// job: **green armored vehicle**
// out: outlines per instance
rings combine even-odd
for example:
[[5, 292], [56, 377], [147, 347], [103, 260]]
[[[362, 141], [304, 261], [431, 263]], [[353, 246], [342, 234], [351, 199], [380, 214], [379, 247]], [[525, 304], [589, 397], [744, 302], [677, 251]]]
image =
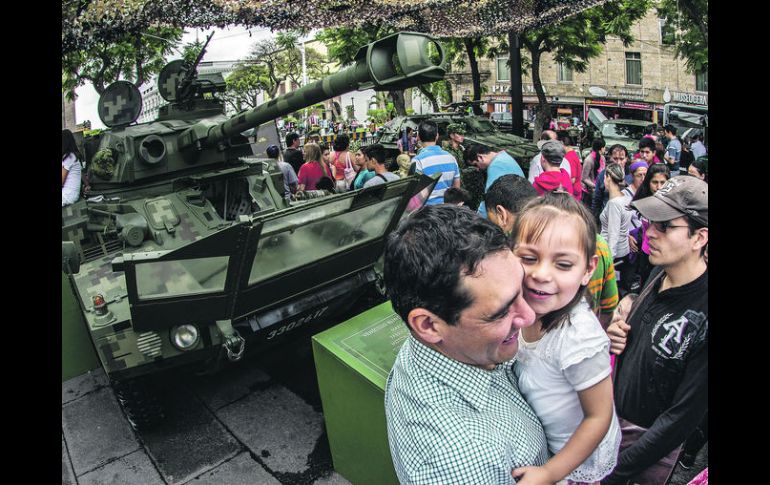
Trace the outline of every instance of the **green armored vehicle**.
[[[208, 372], [225, 362], [239, 360], [246, 350], [270, 344], [297, 329], [333, 321], [366, 291], [379, 285], [375, 264], [382, 254], [385, 238], [403, 215], [422, 206], [435, 181], [425, 176], [413, 176], [371, 188], [339, 194], [317, 191], [284, 199], [282, 174], [274, 161], [261, 156], [267, 144], [278, 143], [274, 119], [354, 89], [394, 89], [432, 82], [445, 75], [441, 45], [423, 34], [397, 33], [361, 48], [352, 67], [228, 119], [216, 94], [225, 87], [220, 78], [197, 78], [195, 66], [175, 60], [159, 74], [159, 92], [170, 104], [162, 108], [156, 121], [135, 125], [142, 101], [135, 86], [122, 80], [110, 86], [100, 99], [99, 114], [108, 129], [87, 142], [85, 149], [91, 184], [87, 198], [62, 208], [62, 269], [67, 273], [98, 357], [134, 427], [155, 423], [163, 414], [146, 387], [158, 373], [185, 366]], [[253, 144], [240, 133], [259, 126]]]

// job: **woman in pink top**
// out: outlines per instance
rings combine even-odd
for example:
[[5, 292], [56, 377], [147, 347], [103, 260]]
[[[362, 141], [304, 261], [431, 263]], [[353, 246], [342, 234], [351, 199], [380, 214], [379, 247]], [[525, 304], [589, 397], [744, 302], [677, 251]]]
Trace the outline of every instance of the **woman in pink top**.
[[322, 177], [327, 177], [333, 180], [334, 174], [332, 167], [328, 164], [321, 161], [322, 155], [321, 149], [318, 144], [309, 143], [304, 146], [304, 158], [306, 161], [300, 168], [298, 175], [298, 186], [297, 191], [312, 190], [316, 190], [316, 186]]

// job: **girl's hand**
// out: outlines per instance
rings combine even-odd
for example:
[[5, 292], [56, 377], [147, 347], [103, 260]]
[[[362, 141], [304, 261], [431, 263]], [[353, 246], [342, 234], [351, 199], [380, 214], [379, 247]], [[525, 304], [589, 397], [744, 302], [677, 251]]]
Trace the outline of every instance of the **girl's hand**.
[[557, 482], [553, 479], [548, 471], [543, 467], [528, 466], [526, 467], [520, 467], [512, 470], [512, 475], [518, 485], [532, 485], [547, 484], [551, 485]]

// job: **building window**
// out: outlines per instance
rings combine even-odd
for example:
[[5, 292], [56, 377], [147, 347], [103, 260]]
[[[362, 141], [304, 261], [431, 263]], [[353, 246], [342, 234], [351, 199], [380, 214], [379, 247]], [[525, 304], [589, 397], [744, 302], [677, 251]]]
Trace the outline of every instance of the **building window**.
[[507, 64], [509, 59], [506, 57], [504, 58], [497, 58], [497, 81], [510, 81], [510, 69]]
[[642, 73], [641, 54], [637, 52], [626, 52], [626, 84], [638, 85], [642, 85]]
[[708, 70], [700, 73], [696, 73], [696, 91], [708, 92]]
[[558, 63], [558, 82], [573, 82], [573, 70], [562, 63]]
[[666, 18], [659, 18], [659, 28], [660, 32], [661, 44], [668, 46], [674, 45], [675, 41], [676, 33], [673, 24], [668, 22]]

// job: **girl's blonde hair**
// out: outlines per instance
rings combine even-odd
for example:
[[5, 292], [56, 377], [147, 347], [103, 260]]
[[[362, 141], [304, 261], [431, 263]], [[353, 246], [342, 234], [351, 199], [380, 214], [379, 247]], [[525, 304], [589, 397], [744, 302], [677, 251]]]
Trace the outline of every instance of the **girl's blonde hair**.
[[[514, 251], [521, 244], [534, 244], [538, 242], [549, 225], [560, 223], [560, 219], [571, 218], [577, 222], [579, 247], [584, 252], [586, 264], [590, 265], [592, 257], [596, 254], [596, 226], [593, 217], [583, 205], [567, 193], [547, 192], [542, 196], [531, 200], [524, 208], [517, 218], [513, 228], [511, 237]], [[543, 331], [547, 331], [567, 321], [571, 311], [580, 301], [586, 293], [587, 285], [581, 285], [580, 289], [572, 300], [563, 308], [550, 313], [542, 317], [541, 322]]]

